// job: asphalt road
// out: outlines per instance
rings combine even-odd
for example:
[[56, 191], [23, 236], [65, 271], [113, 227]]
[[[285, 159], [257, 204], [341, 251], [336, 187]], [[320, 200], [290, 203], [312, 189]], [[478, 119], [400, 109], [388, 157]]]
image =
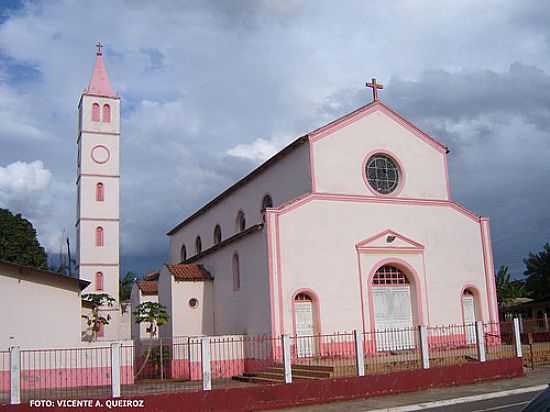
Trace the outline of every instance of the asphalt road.
[[541, 392], [528, 392], [530, 393], [525, 393], [486, 400], [472, 402], [427, 409], [423, 409], [423, 411], [438, 412], [518, 412], [522, 411], [527, 405], [529, 401], [537, 396]]

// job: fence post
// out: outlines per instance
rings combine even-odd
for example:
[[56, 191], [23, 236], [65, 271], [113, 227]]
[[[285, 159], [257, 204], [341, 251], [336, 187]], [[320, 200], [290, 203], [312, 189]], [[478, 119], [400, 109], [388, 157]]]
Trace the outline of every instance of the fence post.
[[164, 378], [164, 367], [163, 362], [164, 364], [163, 353], [163, 349], [162, 338], [159, 338], [160, 348], [159, 356], [160, 366], [160, 377], [162, 381]]
[[524, 321], [521, 313], [517, 316], [519, 316], [519, 323], [520, 333], [524, 333]]
[[544, 312], [543, 317], [544, 321], [545, 331], [548, 332], [550, 331], [550, 327], [548, 315], [546, 312]]
[[112, 342], [111, 345], [111, 377], [112, 397], [117, 398], [121, 396], [121, 346], [120, 342]]
[[513, 321], [513, 326], [514, 340], [516, 356], [520, 358], [523, 356], [522, 353], [522, 346], [520, 329], [519, 320], [518, 318], [514, 318]]
[[429, 354], [428, 333], [426, 325], [419, 325], [418, 328], [419, 337], [421, 354], [422, 368], [425, 369], [429, 369], [430, 367]]
[[20, 404], [21, 400], [21, 386], [20, 388], [21, 362], [20, 347], [15, 346], [9, 348], [10, 354], [10, 404]]
[[365, 361], [364, 356], [363, 337], [361, 333], [354, 329], [353, 333], [355, 346], [356, 364], [357, 372], [357, 376], [365, 376]]
[[282, 334], [281, 337], [282, 350], [283, 354], [284, 376], [285, 383], [292, 383], [291, 355], [290, 346], [290, 336]]
[[478, 360], [481, 362], [486, 362], [486, 354], [485, 341], [484, 326], [482, 321], [476, 321], [475, 325], [476, 327], [475, 331], [476, 331], [477, 350], [478, 354]]
[[203, 336], [201, 340], [201, 351], [202, 373], [202, 390], [211, 390], [211, 368], [210, 357], [211, 359], [209, 336]]

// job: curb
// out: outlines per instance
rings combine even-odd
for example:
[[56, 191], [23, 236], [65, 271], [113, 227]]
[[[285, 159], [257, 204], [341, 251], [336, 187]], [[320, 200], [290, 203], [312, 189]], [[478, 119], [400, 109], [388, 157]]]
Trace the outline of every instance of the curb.
[[437, 401], [415, 404], [398, 407], [365, 410], [364, 412], [408, 412], [419, 411], [431, 408], [441, 407], [459, 404], [472, 402], [492, 399], [525, 393], [541, 391], [547, 389], [549, 385], [538, 385], [529, 387], [497, 392], [488, 393], [486, 394], [469, 396], [452, 399]]

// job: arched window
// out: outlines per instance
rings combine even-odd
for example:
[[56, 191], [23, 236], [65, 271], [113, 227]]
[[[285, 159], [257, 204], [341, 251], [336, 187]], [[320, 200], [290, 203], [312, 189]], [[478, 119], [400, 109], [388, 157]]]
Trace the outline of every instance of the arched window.
[[96, 230], [96, 246], [100, 247], [104, 246], [104, 231], [102, 227], [97, 227]]
[[402, 285], [410, 283], [406, 276], [402, 271], [395, 267], [390, 265], [384, 265], [377, 270], [374, 276], [372, 281], [375, 286], [387, 286]]
[[96, 186], [96, 201], [104, 201], [104, 187], [103, 183], [99, 182]]
[[100, 120], [100, 105], [97, 103], [93, 103], [92, 108], [92, 121], [95, 121], [99, 122]]
[[104, 282], [103, 273], [101, 272], [97, 272], [96, 275], [96, 279], [95, 283], [96, 287], [96, 291], [103, 291], [104, 289]]
[[311, 303], [312, 299], [308, 294], [301, 292], [303, 293], [298, 293], [295, 297], [295, 301], [299, 301], [303, 302], [310, 301]]
[[202, 249], [202, 244], [200, 236], [197, 236], [195, 241], [195, 245], [196, 253], [197, 254], [201, 253]]
[[221, 228], [219, 224], [217, 224], [214, 229], [213, 237], [214, 239], [214, 244], [218, 244], [220, 243], [222, 239], [222, 235]]
[[263, 212], [267, 208], [272, 208], [273, 206], [273, 202], [272, 197], [268, 194], [267, 194], [263, 197], [262, 202], [262, 207], [261, 211]]
[[246, 221], [244, 213], [242, 210], [240, 210], [237, 215], [236, 222], [236, 230], [237, 232], [241, 232], [245, 230], [246, 226]]
[[111, 109], [109, 105], [108, 104], [104, 104], [103, 106], [102, 121], [107, 123], [111, 122]]
[[181, 262], [184, 262], [187, 258], [187, 253], [186, 246], [184, 245], [182, 245], [180, 251], [180, 258]]
[[233, 272], [233, 290], [237, 292], [240, 288], [240, 267], [239, 256], [236, 252], [233, 256], [232, 266]]

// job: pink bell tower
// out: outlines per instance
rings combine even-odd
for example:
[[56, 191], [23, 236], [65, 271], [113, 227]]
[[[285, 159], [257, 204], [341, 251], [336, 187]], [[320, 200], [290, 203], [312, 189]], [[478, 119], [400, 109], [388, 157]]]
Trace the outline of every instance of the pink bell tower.
[[106, 293], [117, 300], [117, 305], [101, 309], [111, 315], [111, 321], [99, 334], [98, 338], [113, 339], [118, 338], [120, 312], [119, 295], [119, 186], [120, 98], [113, 93], [101, 51], [102, 45], [98, 42], [95, 64], [88, 87], [81, 94], [78, 107], [79, 119], [77, 142], [78, 148], [77, 175], [77, 188], [78, 192], [76, 218], [77, 244], [77, 270], [81, 278], [91, 282], [84, 293]]

